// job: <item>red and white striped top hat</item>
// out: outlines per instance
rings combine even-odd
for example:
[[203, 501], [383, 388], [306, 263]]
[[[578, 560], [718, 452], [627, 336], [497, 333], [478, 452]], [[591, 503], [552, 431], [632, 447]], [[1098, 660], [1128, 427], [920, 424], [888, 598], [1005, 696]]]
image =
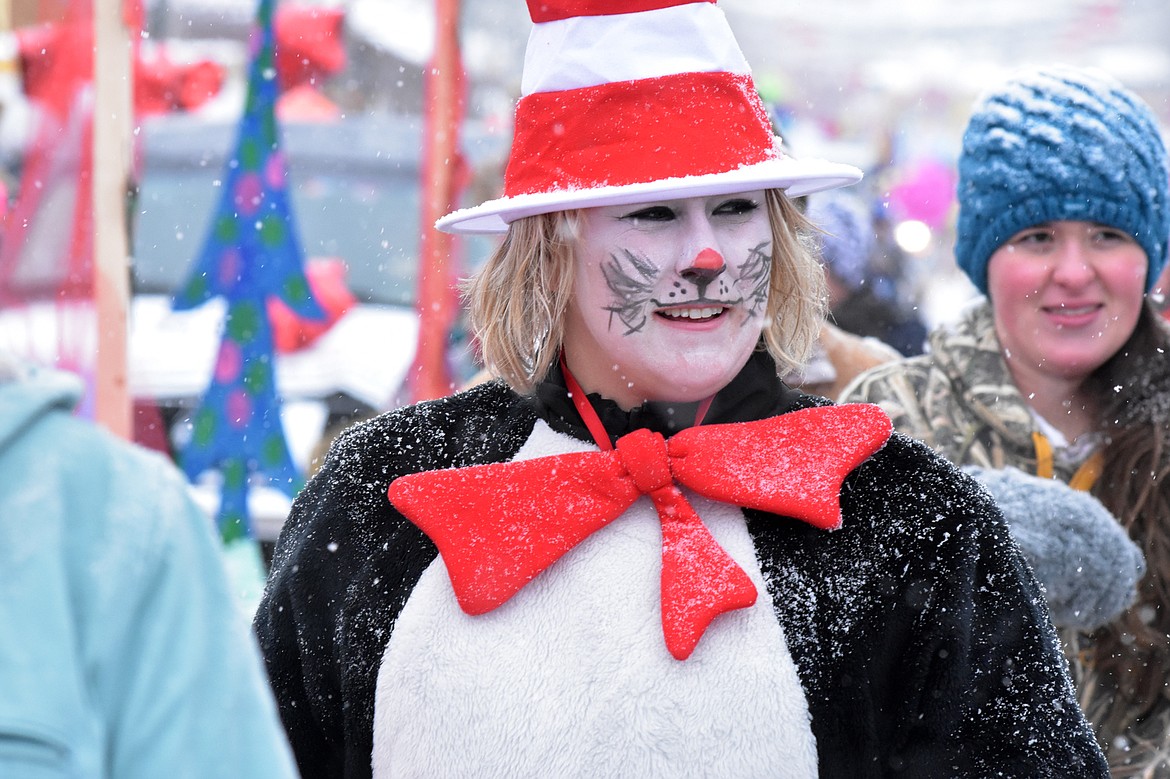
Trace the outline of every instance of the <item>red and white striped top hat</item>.
[[734, 193], [776, 187], [796, 196], [855, 183], [862, 173], [852, 166], [820, 160], [791, 158], [784, 152], [754, 85], [748, 65], [716, 0], [527, 0], [533, 25], [528, 43], [510, 157], [505, 174], [504, 197], [446, 215], [435, 224], [441, 230], [457, 233], [498, 233], [518, 218], [565, 209]]

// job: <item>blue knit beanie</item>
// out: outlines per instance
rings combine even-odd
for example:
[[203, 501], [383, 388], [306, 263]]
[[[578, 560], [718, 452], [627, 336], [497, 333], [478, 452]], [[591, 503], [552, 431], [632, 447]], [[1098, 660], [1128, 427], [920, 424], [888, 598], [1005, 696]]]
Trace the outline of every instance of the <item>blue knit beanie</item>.
[[875, 233], [871, 212], [860, 198], [842, 189], [814, 194], [809, 199], [806, 215], [813, 224], [823, 232], [816, 234], [822, 259], [831, 273], [835, 276], [851, 291], [856, 291], [865, 283], [869, 264], [875, 245]]
[[1066, 220], [1097, 222], [1132, 234], [1148, 257], [1147, 291], [1152, 287], [1166, 262], [1170, 225], [1167, 154], [1156, 120], [1146, 104], [1110, 76], [1100, 72], [1059, 66], [1022, 73], [983, 97], [976, 106], [965, 133], [959, 163], [958, 199], [959, 207], [955, 253], [957, 263], [981, 292], [987, 293], [987, 264], [994, 251], [1019, 231], [1044, 222]]

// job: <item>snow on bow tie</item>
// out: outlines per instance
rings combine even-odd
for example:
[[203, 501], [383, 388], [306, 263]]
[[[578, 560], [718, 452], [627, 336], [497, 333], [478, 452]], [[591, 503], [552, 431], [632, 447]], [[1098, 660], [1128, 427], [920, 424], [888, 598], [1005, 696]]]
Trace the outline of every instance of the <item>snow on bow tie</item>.
[[417, 473], [396, 479], [387, 490], [391, 503], [434, 541], [445, 563], [458, 602], [464, 611], [475, 616], [496, 608], [588, 536], [621, 516], [642, 495], [650, 496], [662, 523], [661, 616], [667, 649], [679, 660], [688, 658], [711, 621], [719, 614], [753, 605], [758, 594], [752, 581], [713, 537], [679, 489], [680, 484], [710, 499], [801, 520], [827, 531], [841, 526], [839, 492], [846, 475], [884, 445], [891, 433], [891, 422], [880, 408], [866, 403], [805, 409], [758, 421], [687, 428], [668, 439], [643, 428], [619, 439], [614, 450], [562, 454], [527, 460]]

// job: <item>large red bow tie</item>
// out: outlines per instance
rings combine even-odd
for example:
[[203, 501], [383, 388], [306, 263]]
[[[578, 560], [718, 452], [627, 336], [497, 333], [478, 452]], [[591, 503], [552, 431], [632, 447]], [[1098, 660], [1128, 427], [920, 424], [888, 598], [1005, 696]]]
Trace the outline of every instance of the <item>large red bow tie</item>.
[[758, 594], [749, 577], [714, 539], [676, 485], [681, 484], [710, 499], [802, 520], [825, 530], [841, 526], [839, 494], [844, 477], [886, 443], [891, 431], [890, 419], [877, 407], [866, 403], [805, 409], [754, 422], [691, 427], [668, 439], [644, 429], [619, 438], [615, 450], [563, 454], [528, 460], [418, 473], [394, 480], [388, 491], [390, 502], [434, 541], [446, 565], [459, 605], [469, 614], [482, 614], [499, 606], [586, 537], [618, 518], [641, 494], [650, 496], [662, 522], [661, 616], [667, 648], [679, 660], [688, 658], [710, 622], [720, 613], [753, 605]]

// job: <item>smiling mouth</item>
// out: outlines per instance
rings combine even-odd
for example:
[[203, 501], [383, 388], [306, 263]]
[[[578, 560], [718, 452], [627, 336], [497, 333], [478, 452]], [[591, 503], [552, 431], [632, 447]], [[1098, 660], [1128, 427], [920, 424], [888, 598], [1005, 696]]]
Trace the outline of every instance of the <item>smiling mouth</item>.
[[655, 311], [656, 315], [669, 319], [695, 321], [704, 321], [717, 318], [729, 309], [724, 306], [705, 306], [703, 307], [689, 307], [662, 309]]
[[651, 303], [655, 315], [669, 320], [699, 322], [715, 320], [728, 313], [742, 302], [742, 298], [737, 300], [716, 301], [702, 298], [683, 303], [675, 302], [664, 304], [652, 299]]
[[1094, 313], [1101, 307], [1095, 304], [1084, 305], [1073, 307], [1062, 305], [1044, 308], [1047, 313], [1054, 315], [1075, 317]]

